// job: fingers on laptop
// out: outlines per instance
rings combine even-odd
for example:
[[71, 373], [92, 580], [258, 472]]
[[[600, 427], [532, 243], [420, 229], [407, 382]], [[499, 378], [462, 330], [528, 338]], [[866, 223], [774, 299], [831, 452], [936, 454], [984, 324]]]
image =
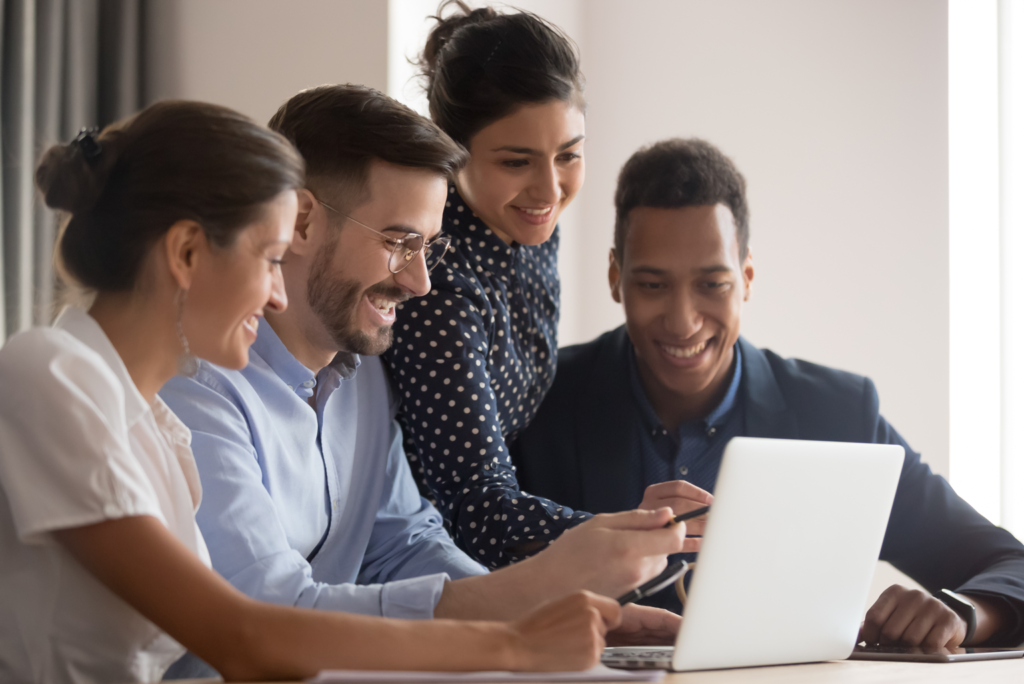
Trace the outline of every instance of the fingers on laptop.
[[516, 649], [515, 670], [535, 671], [583, 670], [597, 665], [604, 646], [607, 632], [618, 627], [621, 621], [621, 609], [614, 600], [584, 591], [580, 591], [543, 605], [525, 617], [511, 624], [510, 628], [515, 636]]
[[636, 646], [671, 645], [675, 643], [676, 635], [681, 625], [681, 617], [677, 614], [658, 608], [633, 604], [622, 606], [622, 621], [620, 626], [606, 635], [606, 641], [609, 646]]
[[904, 587], [900, 585], [892, 585], [882, 593], [867, 613], [861, 631], [861, 639], [869, 644], [919, 646], [929, 649], [955, 648], [960, 645], [966, 635], [966, 626], [963, 620], [947, 606], [924, 591]]

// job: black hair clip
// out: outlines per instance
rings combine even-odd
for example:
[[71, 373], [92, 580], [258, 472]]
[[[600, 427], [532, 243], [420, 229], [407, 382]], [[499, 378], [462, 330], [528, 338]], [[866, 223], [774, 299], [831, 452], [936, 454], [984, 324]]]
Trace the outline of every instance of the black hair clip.
[[491, 62], [498, 50], [502, 44], [502, 39], [499, 38], [496, 44], [488, 56], [483, 63], [485, 65]]
[[71, 144], [76, 145], [79, 149], [83, 156], [90, 165], [94, 164], [96, 159], [102, 154], [102, 147], [94, 135], [100, 130], [96, 127], [90, 128], [82, 128]]

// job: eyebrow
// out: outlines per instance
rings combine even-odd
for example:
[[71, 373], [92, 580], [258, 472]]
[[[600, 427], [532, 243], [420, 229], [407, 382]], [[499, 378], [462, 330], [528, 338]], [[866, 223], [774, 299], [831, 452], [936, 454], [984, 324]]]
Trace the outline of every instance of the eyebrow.
[[443, 233], [441, 227], [430, 236], [424, 235], [418, 230], [410, 226], [402, 224], [395, 225], [389, 226], [381, 230], [382, 233], [393, 232], [399, 232], [405, 234], [414, 233], [423, 237], [425, 242], [430, 243]]
[[[647, 274], [659, 276], [663, 276], [671, 273], [666, 269], [662, 269], [651, 266], [638, 266], [631, 269], [631, 272], [635, 274]], [[733, 269], [725, 265], [714, 265], [695, 269], [700, 273], [704, 275], [726, 272], [732, 272]]]
[[[491, 150], [494, 152], [505, 151], [518, 154], [533, 155], [537, 156], [542, 154], [541, 152], [532, 148], [512, 146], [504, 146]], [[577, 144], [583, 140], [585, 136], [581, 134], [560, 146], [557, 151], [561, 152]]]

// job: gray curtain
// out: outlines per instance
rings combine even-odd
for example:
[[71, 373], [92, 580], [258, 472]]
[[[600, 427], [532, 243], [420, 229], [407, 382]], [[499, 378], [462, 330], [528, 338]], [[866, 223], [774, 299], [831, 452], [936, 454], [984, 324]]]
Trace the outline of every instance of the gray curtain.
[[82, 127], [101, 126], [137, 111], [147, 101], [143, 90], [144, 0], [0, 0], [0, 190], [0, 344], [15, 332], [34, 325], [49, 323], [53, 313], [54, 281], [52, 254], [57, 218], [41, 202], [33, 184], [34, 165], [42, 151], [55, 142], [71, 140]]

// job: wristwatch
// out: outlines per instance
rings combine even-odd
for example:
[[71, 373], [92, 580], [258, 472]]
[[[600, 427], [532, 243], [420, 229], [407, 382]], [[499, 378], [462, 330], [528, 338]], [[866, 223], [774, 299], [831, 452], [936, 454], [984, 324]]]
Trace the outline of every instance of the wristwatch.
[[969, 599], [948, 589], [943, 589], [933, 595], [934, 597], [941, 601], [966, 622], [967, 626], [966, 634], [963, 640], [962, 644], [966, 644], [971, 641], [976, 629], [977, 624], [976, 613], [976, 607]]

